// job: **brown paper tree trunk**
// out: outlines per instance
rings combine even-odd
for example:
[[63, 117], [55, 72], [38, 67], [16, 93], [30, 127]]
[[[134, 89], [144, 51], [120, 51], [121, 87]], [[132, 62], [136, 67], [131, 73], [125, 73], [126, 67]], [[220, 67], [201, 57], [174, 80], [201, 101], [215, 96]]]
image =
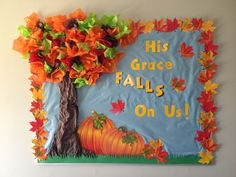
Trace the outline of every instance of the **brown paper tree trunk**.
[[66, 75], [61, 83], [59, 83], [60, 95], [61, 96], [60, 101], [60, 108], [58, 126], [57, 130], [54, 136], [53, 143], [49, 153], [49, 155], [53, 156], [57, 155], [62, 156], [79, 156], [81, 155], [83, 151], [81, 145], [79, 137], [77, 136], [78, 120], [78, 115], [77, 98], [76, 90], [73, 83], [71, 79], [68, 75]]

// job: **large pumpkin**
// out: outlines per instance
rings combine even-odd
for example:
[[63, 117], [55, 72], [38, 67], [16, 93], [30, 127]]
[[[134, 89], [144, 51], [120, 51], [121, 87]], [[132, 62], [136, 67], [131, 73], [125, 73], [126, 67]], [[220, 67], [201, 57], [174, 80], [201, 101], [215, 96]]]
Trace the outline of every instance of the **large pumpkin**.
[[91, 151], [95, 153], [96, 154], [100, 154], [102, 153], [100, 145], [100, 139], [103, 134], [108, 130], [115, 127], [112, 121], [103, 114], [99, 114], [95, 112], [93, 112], [92, 115], [84, 119], [81, 124], [77, 132], [80, 138], [81, 144], [83, 148]]
[[118, 155], [116, 156], [123, 155], [141, 155], [143, 151], [144, 145], [144, 141], [142, 137], [135, 131], [134, 130], [128, 131], [125, 127], [122, 127], [118, 128], [113, 128], [107, 131], [102, 135], [100, 144], [101, 146], [102, 154], [107, 155]]

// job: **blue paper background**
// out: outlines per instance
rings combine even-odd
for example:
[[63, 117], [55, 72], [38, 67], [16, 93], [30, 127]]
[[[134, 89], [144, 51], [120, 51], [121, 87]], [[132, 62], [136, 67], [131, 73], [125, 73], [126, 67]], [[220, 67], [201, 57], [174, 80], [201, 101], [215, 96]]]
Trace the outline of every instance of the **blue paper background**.
[[[196, 100], [202, 89], [202, 87], [196, 79], [201, 68], [197, 60], [200, 52], [203, 48], [197, 41], [199, 37], [199, 32], [192, 32], [186, 33], [178, 30], [170, 33], [162, 33], [154, 32], [140, 35], [134, 44], [123, 50], [126, 55], [118, 65], [117, 71], [123, 71], [123, 82], [127, 74], [131, 74], [135, 80], [135, 76], [141, 76], [143, 84], [148, 78], [154, 90], [156, 85], [162, 84], [165, 86], [164, 91], [164, 96], [156, 98], [155, 93], [146, 93], [144, 90], [129, 86], [125, 87], [122, 84], [118, 85], [115, 84], [115, 73], [102, 75], [95, 86], [84, 87], [77, 90], [78, 97], [79, 117], [80, 122], [86, 117], [91, 114], [92, 110], [103, 113], [113, 120], [117, 127], [125, 125], [129, 129], [134, 129], [143, 136], [146, 141], [160, 137], [165, 145], [166, 150], [171, 154], [183, 155], [196, 154], [201, 150], [201, 147], [195, 140], [196, 129], [201, 129], [197, 121], [200, 113], [200, 107]], [[45, 146], [48, 149], [52, 143], [53, 136], [56, 130], [57, 126], [59, 110], [59, 90], [56, 84], [45, 83], [45, 103], [44, 107], [47, 113], [48, 121], [44, 128], [49, 131], [48, 140]], [[140, 60], [148, 62], [153, 61], [165, 61], [170, 60], [173, 64], [173, 70], [157, 71], [159, 70], [151, 71], [146, 70], [142, 71], [132, 71], [130, 67], [130, 61], [135, 58], [140, 58]], [[184, 114], [179, 118], [174, 117], [170, 118], [166, 117], [164, 113], [164, 105], [174, 105], [184, 111], [185, 102], [189, 104], [189, 120], [186, 120]], [[167, 52], [155, 53], [145, 53], [145, 40], [159, 40], [163, 43], [168, 42], [169, 48]], [[156, 109], [156, 115], [154, 118], [146, 117], [138, 118], [134, 113], [134, 109], [137, 104], [143, 104], [150, 108]], [[179, 47], [182, 42], [192, 45], [194, 50], [195, 56], [191, 59], [182, 59], [178, 53]], [[120, 115], [116, 116], [109, 111], [111, 108], [111, 102], [117, 101], [119, 98], [125, 102], [125, 110]], [[186, 89], [182, 92], [176, 93], [171, 87], [171, 81], [173, 77], [181, 78], [185, 80], [186, 84]]]

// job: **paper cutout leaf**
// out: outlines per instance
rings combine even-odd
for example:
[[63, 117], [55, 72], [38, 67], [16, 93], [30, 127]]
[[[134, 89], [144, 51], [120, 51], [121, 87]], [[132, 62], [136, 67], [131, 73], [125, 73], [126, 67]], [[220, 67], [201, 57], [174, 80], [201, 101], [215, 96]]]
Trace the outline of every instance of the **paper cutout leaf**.
[[125, 104], [122, 100], [118, 99], [117, 102], [113, 102], [111, 103], [112, 107], [113, 108], [109, 111], [116, 115], [120, 114], [124, 109], [125, 108]]
[[194, 55], [192, 46], [189, 46], [185, 43], [181, 43], [179, 53], [182, 57], [188, 59], [193, 57]]
[[179, 79], [175, 77], [172, 79], [172, 81], [171, 85], [173, 89], [177, 92], [184, 91], [186, 87], [185, 82], [183, 79]]

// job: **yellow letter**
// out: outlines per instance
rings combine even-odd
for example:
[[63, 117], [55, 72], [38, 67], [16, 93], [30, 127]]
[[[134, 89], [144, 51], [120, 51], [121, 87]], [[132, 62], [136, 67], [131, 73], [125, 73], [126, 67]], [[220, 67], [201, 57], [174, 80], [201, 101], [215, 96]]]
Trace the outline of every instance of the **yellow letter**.
[[134, 83], [130, 74], [128, 74], [123, 84], [125, 86], [129, 85], [132, 86], [134, 85]]
[[116, 84], [118, 84], [119, 86], [121, 79], [122, 81], [122, 72], [116, 72]]
[[161, 41], [159, 39], [157, 42], [157, 51], [159, 54], [161, 46]]
[[155, 70], [155, 62], [151, 62], [149, 63], [148, 64], [148, 70]]
[[179, 118], [180, 118], [181, 114], [181, 109], [176, 109], [176, 117]]
[[141, 117], [145, 116], [146, 112], [146, 108], [145, 105], [141, 104], [139, 106], [138, 104], [135, 108], [135, 115], [139, 117]]
[[152, 93], [153, 91], [152, 87], [151, 89], [151, 84], [149, 80], [146, 80], [146, 92], [148, 93]]
[[168, 50], [168, 43], [165, 43], [164, 42], [163, 47], [162, 51], [165, 52]]
[[143, 89], [144, 87], [145, 86], [141, 84], [141, 77], [136, 77], [136, 88], [139, 89]]
[[156, 88], [156, 93], [157, 91], [156, 96], [159, 97], [160, 97], [164, 95], [164, 93], [162, 89], [164, 88], [164, 85], [158, 85]]
[[173, 63], [171, 61], [167, 61], [165, 65], [166, 65], [166, 69], [170, 70], [171, 68], [172, 70]]
[[140, 63], [136, 64], [139, 60], [140, 59], [136, 58], [132, 60], [130, 64], [131, 69], [134, 70], [140, 70], [140, 64], [138, 64]]
[[157, 63], [157, 66], [158, 70], [162, 71], [163, 69], [163, 65], [162, 67], [163, 62], [161, 61]]
[[175, 107], [173, 104], [171, 107], [171, 113], [169, 113], [169, 106], [167, 105], [165, 105], [164, 108], [165, 115], [170, 118], [174, 116], [175, 112]]
[[156, 45], [155, 41], [151, 41], [151, 45], [149, 40], [148, 39], [146, 42], [146, 52], [148, 53], [151, 47], [152, 51], [153, 52], [157, 51], [155, 50], [156, 46]]
[[154, 117], [155, 116], [155, 112], [153, 108], [149, 108], [147, 111], [148, 118], [149, 117]]

